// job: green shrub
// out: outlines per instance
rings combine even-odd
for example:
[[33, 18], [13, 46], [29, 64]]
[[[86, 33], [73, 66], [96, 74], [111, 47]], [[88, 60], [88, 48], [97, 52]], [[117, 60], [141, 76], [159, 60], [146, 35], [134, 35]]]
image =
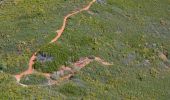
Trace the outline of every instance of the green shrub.
[[40, 52], [42, 52], [46, 53], [46, 54], [51, 56], [52, 57], [53, 57], [52, 61], [43, 62], [39, 61], [36, 61], [35, 65], [34, 63], [34, 68], [40, 71], [45, 72], [53, 72], [57, 70], [63, 65], [67, 65], [70, 63], [68, 62], [73, 62], [76, 58], [77, 60], [77, 58], [74, 53], [73, 51], [69, 50], [68, 49], [68, 48], [64, 46], [60, 46], [55, 44], [51, 44], [47, 45], [41, 48], [41, 51], [39, 51], [39, 53], [36, 55], [40, 54]]

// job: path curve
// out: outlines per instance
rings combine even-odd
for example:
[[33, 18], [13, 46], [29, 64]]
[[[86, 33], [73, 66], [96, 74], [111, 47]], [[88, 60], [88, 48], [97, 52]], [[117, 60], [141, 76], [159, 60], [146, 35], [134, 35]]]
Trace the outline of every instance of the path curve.
[[[83, 57], [85, 58], [81, 58], [78, 62], [77, 60], [76, 62], [71, 64], [71, 66], [61, 66], [59, 70], [58, 70], [54, 73], [47, 73], [35, 72], [37, 71], [33, 72], [44, 76], [45, 76], [48, 81], [45, 85], [40, 85], [40, 84], [37, 86], [48, 86], [56, 84], [60, 84], [59, 83], [65, 80], [68, 80], [77, 73], [80, 72], [78, 71], [85, 67], [92, 62], [95, 61], [103, 65], [107, 66], [114, 65], [108, 62], [105, 62], [105, 61], [98, 57]], [[55, 73], [57, 73], [59, 77], [57, 79], [53, 79], [52, 76], [55, 75], [57, 74]], [[23, 83], [18, 82], [20, 85], [26, 87], [27, 87], [32, 85], [21, 84]], [[64, 74], [65, 72], [69, 72], [68, 74]]]
[[[57, 41], [61, 36], [65, 29], [67, 22], [68, 18], [70, 18], [70, 17], [79, 13], [83, 11], [85, 11], [89, 10], [89, 9], [96, 0], [92, 0], [88, 5], [81, 9], [68, 14], [68, 15], [65, 16], [63, 20], [63, 23], [60, 29], [56, 31], [57, 34], [55, 38], [54, 38], [48, 43], [53, 43]], [[14, 76], [16, 79], [18, 83], [23, 86], [27, 86], [28, 85], [21, 84], [20, 81], [20, 80], [23, 76], [33, 74], [34, 71], [33, 66], [34, 62], [36, 58], [36, 55], [38, 51], [34, 53], [33, 54], [29, 61], [29, 66], [27, 70], [17, 75], [14, 75]], [[57, 82], [50, 79], [50, 77], [51, 73], [40, 73], [42, 74], [47, 78], [53, 82], [49, 83], [49, 85], [52, 85], [53, 83], [57, 83], [58, 81]], [[102, 63], [102, 64], [107, 65], [112, 65], [107, 62], [105, 62], [98, 57], [95, 57], [95, 60]], [[84, 67], [92, 61], [90, 60], [86, 60], [88, 61], [84, 63], [86, 64], [82, 63], [83, 65], [80, 64], [79, 67], [83, 68]], [[67, 76], [62, 77], [60, 80], [62, 80], [70, 78], [73, 74], [74, 72], [71, 74], [70, 74]], [[70, 67], [65, 67], [65, 69], [62, 69], [58, 71], [63, 71], [68, 69]], [[81, 62], [85, 62], [83, 61], [78, 61]]]
[[89, 9], [92, 5], [95, 1], [96, 3], [96, 0], [92, 0], [87, 6], [77, 11], [75, 11], [65, 16], [64, 18], [62, 27], [58, 30], [56, 31], [57, 33], [56, 37], [53, 39], [52, 39], [50, 43], [53, 43], [57, 41], [60, 37], [64, 31], [65, 29], [68, 18], [79, 13], [83, 11], [85, 11], [89, 10]]

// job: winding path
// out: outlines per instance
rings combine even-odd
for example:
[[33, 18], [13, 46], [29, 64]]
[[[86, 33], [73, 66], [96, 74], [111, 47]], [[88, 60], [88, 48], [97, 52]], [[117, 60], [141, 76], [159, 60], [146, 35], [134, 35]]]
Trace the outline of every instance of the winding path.
[[[64, 31], [69, 17], [70, 17], [79, 13], [83, 11], [85, 11], [89, 10], [89, 9], [96, 0], [92, 0], [87, 6], [77, 11], [75, 11], [65, 16], [63, 20], [63, 24], [60, 29], [55, 32], [57, 33], [55, 38], [50, 41], [49, 43], [53, 43], [57, 41], [61, 36]], [[27, 70], [17, 75], [14, 75], [14, 76], [16, 79], [18, 83], [23, 86], [27, 86], [28, 85], [21, 84], [20, 81], [20, 80], [23, 76], [33, 74], [34, 70], [33, 68], [34, 60], [35, 62], [37, 52], [33, 53], [33, 54], [29, 61], [29, 66]], [[77, 65], [75, 66], [82, 68], [84, 67], [91, 62], [95, 60], [89, 59], [87, 57], [82, 60], [80, 60], [74, 63], [73, 65]], [[69, 74], [60, 78], [60, 81], [62, 80], [69, 79], [73, 74], [74, 76], [75, 71], [74, 71], [68, 67], [61, 67], [61, 69], [57, 72], [63, 72], [67, 70], [71, 71], [71, 74]], [[59, 81], [57, 80], [58, 81], [53, 80], [50, 78], [51, 74], [52, 73], [40, 73], [42, 74], [49, 80], [48, 85], [52, 85], [58, 83]], [[95, 57], [94, 59], [99, 62], [105, 65], [112, 65], [107, 62], [104, 62], [103, 60], [98, 57]]]

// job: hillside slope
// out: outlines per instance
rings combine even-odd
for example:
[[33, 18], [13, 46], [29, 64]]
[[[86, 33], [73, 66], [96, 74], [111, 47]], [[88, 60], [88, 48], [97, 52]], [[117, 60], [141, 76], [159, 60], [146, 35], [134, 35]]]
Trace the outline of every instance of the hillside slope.
[[[5, 0], [0, 6], [0, 86], [0, 90], [5, 92], [0, 92], [0, 99], [39, 99], [51, 100], [66, 99], [83, 99], [120, 100], [124, 99], [141, 100], [168, 100], [170, 97], [170, 62], [168, 54], [170, 54], [170, 5], [169, 0], [97, 0], [88, 11], [84, 11], [69, 18], [65, 29], [61, 37], [53, 45], [48, 43], [55, 37], [56, 33], [55, 31], [62, 25], [63, 17], [69, 13], [80, 9], [86, 6], [92, 0], [11, 0]], [[110, 67], [94, 61], [79, 71], [68, 80], [65, 80], [57, 84], [50, 86], [41, 86], [47, 83], [46, 77], [38, 73], [24, 76], [21, 80], [21, 83], [29, 85], [28, 87], [24, 87], [18, 84], [13, 76], [26, 70], [28, 67], [29, 60], [32, 54], [37, 51], [38, 50], [37, 58], [33, 66], [36, 71], [46, 73], [54, 73], [61, 65], [70, 66], [74, 62], [85, 57], [99, 57], [105, 61], [113, 63]], [[45, 56], [50, 60], [42, 61], [41, 58]]]

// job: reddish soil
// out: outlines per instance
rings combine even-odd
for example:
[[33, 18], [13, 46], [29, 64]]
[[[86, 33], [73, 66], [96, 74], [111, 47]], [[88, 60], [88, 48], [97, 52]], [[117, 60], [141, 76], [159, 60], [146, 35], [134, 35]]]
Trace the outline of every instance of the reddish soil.
[[[65, 16], [63, 20], [63, 24], [60, 29], [56, 31], [57, 33], [56, 37], [53, 39], [52, 39], [50, 43], [53, 43], [57, 41], [61, 36], [65, 29], [67, 22], [68, 18], [79, 13], [83, 11], [85, 11], [89, 10], [89, 9], [96, 0], [92, 0], [88, 5], [81, 9], [77, 11], [75, 11]], [[39, 73], [42, 74], [43, 75], [49, 80], [48, 85], [51, 85], [59, 83], [60, 81], [68, 79], [75, 74], [75, 70], [74, 72], [70, 67], [63, 66], [56, 72], [64, 73], [64, 71], [69, 71], [72, 73], [70, 74], [69, 74], [60, 78], [60, 79], [56, 81], [57, 80], [53, 80], [50, 78], [51, 74], [52, 73]], [[38, 52], [35, 52], [32, 56], [29, 61], [29, 66], [27, 70], [17, 75], [15, 75], [15, 77], [18, 83], [23, 86], [28, 86], [20, 83], [19, 83], [21, 78], [25, 75], [34, 74], [32, 73], [37, 71], [34, 71], [33, 66], [34, 62], [36, 58], [36, 53]], [[86, 57], [87, 58], [81, 59], [81, 60], [74, 63], [73, 65], [79, 67], [80, 69], [84, 67], [88, 64], [93, 61], [93, 60]], [[106, 62], [105, 62], [98, 57], [94, 57], [96, 58], [94, 60], [99, 62], [105, 65], [111, 65], [110, 63]], [[38, 73], [40, 72], [36, 72]]]

